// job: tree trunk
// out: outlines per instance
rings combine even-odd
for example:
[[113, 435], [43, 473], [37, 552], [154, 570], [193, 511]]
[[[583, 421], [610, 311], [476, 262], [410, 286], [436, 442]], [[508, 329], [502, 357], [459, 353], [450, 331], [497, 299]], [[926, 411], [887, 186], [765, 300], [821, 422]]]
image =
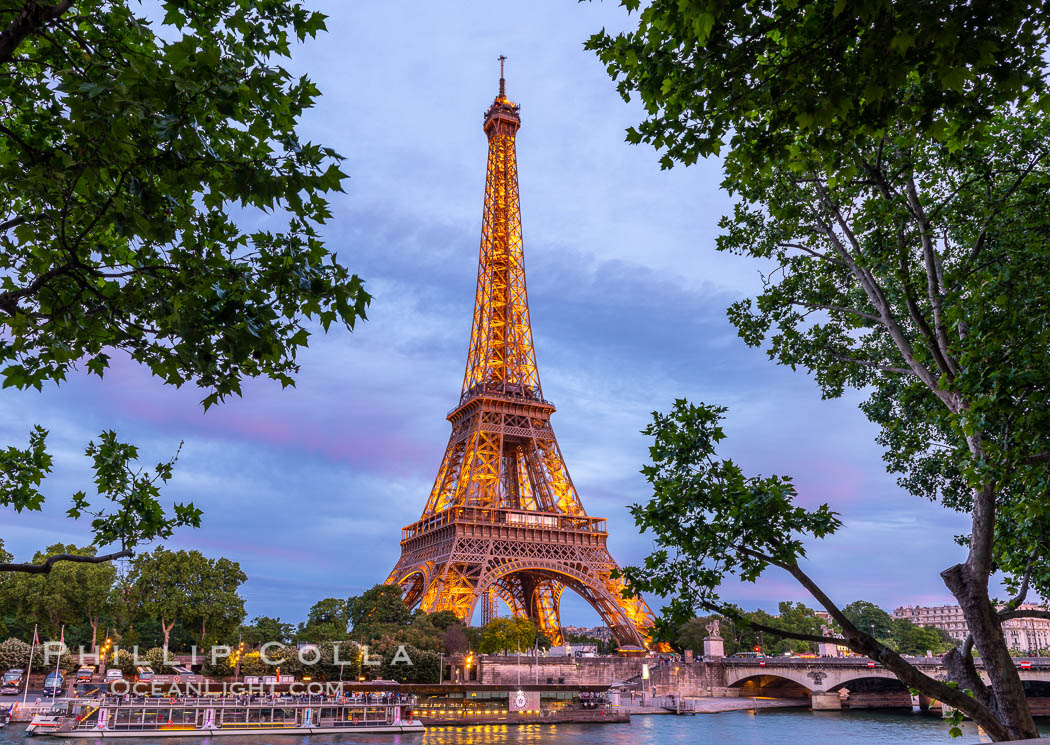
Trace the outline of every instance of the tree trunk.
[[169, 647], [169, 639], [170, 633], [173, 628], [175, 621], [173, 620], [170, 624], [166, 624], [164, 619], [162, 616], [161, 621], [163, 636], [163, 645], [162, 645], [165, 649]]
[[1007, 647], [998, 615], [988, 596], [986, 583], [976, 576], [967, 562], [949, 568], [941, 573], [946, 585], [959, 602], [990, 682], [990, 698], [988, 704], [1007, 731], [1012, 741], [1039, 737], [1017, 669]]
[[205, 646], [206, 640], [206, 619], [202, 620], [201, 627], [201, 644], [202, 648]]
[[97, 633], [99, 622], [98, 616], [93, 618], [89, 618], [89, 623], [91, 626], [92, 631], [91, 644], [90, 648], [93, 655], [96, 654]]

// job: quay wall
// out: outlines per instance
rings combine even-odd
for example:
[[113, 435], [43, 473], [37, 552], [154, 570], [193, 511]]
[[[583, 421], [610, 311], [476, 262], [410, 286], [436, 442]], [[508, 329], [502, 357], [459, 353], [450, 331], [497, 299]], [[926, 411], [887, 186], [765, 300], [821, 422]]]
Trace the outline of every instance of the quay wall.
[[[697, 661], [690, 663], [667, 663], [656, 658], [598, 657], [546, 657], [482, 655], [478, 661], [478, 682], [491, 685], [514, 685], [519, 681], [528, 683], [578, 685], [610, 685], [630, 680], [639, 690], [643, 688], [655, 695], [678, 693], [685, 696], [725, 695], [725, 671], [722, 665]], [[643, 684], [640, 678], [644, 663], [649, 665], [650, 681]]]

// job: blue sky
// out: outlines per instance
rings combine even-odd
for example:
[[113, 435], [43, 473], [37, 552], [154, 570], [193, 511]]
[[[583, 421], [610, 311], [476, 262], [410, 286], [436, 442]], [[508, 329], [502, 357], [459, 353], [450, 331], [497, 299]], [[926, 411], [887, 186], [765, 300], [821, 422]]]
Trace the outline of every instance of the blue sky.
[[[89, 530], [62, 517], [70, 494], [88, 483], [85, 442], [106, 427], [139, 444], [147, 464], [169, 457], [185, 441], [167, 498], [193, 501], [206, 512], [201, 530], [180, 532], [168, 543], [238, 560], [250, 579], [243, 589], [249, 613], [299, 621], [317, 598], [355, 594], [384, 579], [399, 555], [399, 528], [419, 517], [449, 434], [445, 415], [459, 394], [473, 305], [486, 146], [480, 118], [497, 91], [499, 53], [507, 55], [507, 94], [523, 106], [518, 159], [531, 313], [544, 394], [559, 407], [552, 422], [587, 512], [609, 518], [611, 551], [622, 564], [642, 561], [652, 541], [636, 532], [626, 506], [648, 496], [639, 470], [648, 453], [642, 430], [653, 409], [667, 409], [678, 396], [729, 406], [724, 452], [752, 472], [792, 475], [805, 505], [829, 502], [846, 523], [838, 535], [810, 547], [808, 572], [839, 602], [868, 599], [884, 606], [952, 602], [937, 573], [964, 556], [951, 537], [966, 531], [967, 520], [903, 493], [884, 470], [872, 427], [857, 409], [858, 395], [825, 402], [807, 375], [776, 366], [740, 341], [724, 315], [729, 302], [757, 291], [761, 266], [713, 251], [718, 219], [730, 207], [715, 159], [684, 169], [660, 172], [654, 150], [624, 144], [624, 128], [640, 120], [640, 107], [623, 103], [596, 58], [581, 47], [590, 32], [626, 28], [631, 21], [615, 4], [546, 0], [526, 4], [333, 1], [310, 3], [330, 15], [328, 33], [296, 50], [291, 70], [311, 76], [324, 95], [302, 124], [308, 138], [331, 146], [346, 157], [347, 193], [335, 196], [326, 240], [375, 294], [369, 320], [352, 333], [314, 334], [295, 390], [262, 381], [248, 383], [243, 397], [204, 414], [198, 390], [166, 388], [139, 369], [119, 361], [103, 381], [79, 377], [42, 393], [4, 391], [0, 399], [0, 444], [24, 442], [33, 422], [49, 428], [56, 462], [44, 513], [17, 516], [0, 510], [6, 547], [22, 558], [55, 541], [87, 543]], [[774, 608], [779, 599], [809, 599], [789, 578], [772, 573], [756, 585], [728, 586], [725, 595], [747, 607]], [[565, 596], [563, 622], [592, 623], [598, 618], [579, 598]]]

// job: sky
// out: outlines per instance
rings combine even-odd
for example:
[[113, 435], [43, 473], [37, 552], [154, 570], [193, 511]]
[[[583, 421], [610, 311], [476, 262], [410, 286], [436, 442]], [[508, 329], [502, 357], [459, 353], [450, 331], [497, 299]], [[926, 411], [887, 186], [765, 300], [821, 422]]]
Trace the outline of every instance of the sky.
[[[640, 563], [654, 544], [634, 527], [628, 507], [649, 497], [640, 469], [648, 455], [643, 430], [653, 410], [667, 410], [679, 396], [729, 407], [722, 452], [749, 473], [791, 475], [806, 507], [827, 502], [846, 523], [836, 536], [808, 545], [807, 571], [839, 603], [867, 599], [883, 606], [953, 603], [938, 573], [966, 556], [952, 538], [967, 531], [967, 519], [904, 493], [885, 470], [872, 426], [858, 409], [860, 393], [825, 402], [808, 374], [777, 366], [741, 341], [725, 317], [726, 306], [759, 290], [761, 266], [714, 250], [719, 218], [731, 208], [717, 159], [661, 172], [654, 149], [624, 143], [624, 129], [642, 119], [641, 107], [622, 101], [597, 58], [582, 47], [590, 33], [627, 29], [633, 20], [613, 2], [443, 3], [328, 0], [308, 3], [329, 15], [327, 34], [295, 48], [288, 70], [311, 77], [323, 95], [302, 121], [302, 133], [345, 155], [346, 193], [334, 195], [325, 241], [374, 294], [367, 323], [313, 335], [294, 390], [264, 380], [245, 383], [243, 397], [203, 413], [200, 390], [169, 388], [119, 358], [103, 380], [76, 375], [60, 388], [0, 394], [0, 445], [24, 443], [34, 422], [48, 428], [55, 464], [44, 512], [18, 515], [0, 509], [0, 537], [20, 560], [55, 542], [89, 543], [89, 525], [64, 518], [71, 493], [91, 484], [86, 442], [106, 428], [139, 445], [145, 464], [167, 459], [184, 443], [165, 501], [192, 501], [205, 512], [200, 530], [179, 530], [167, 545], [237, 560], [249, 578], [242, 591], [250, 618], [261, 614], [298, 622], [319, 598], [352, 596], [385, 579], [399, 556], [399, 530], [421, 514], [449, 434], [445, 416], [459, 397], [473, 307], [486, 151], [481, 116], [498, 91], [498, 55], [505, 54], [508, 96], [522, 105], [518, 160], [530, 309], [544, 395], [559, 407], [552, 424], [587, 513], [608, 518], [610, 551], [621, 564]], [[756, 584], [727, 584], [723, 596], [746, 607], [774, 610], [779, 600], [813, 601], [788, 577], [772, 570]], [[564, 624], [591, 625], [599, 618], [581, 599], [566, 592], [561, 615]]]

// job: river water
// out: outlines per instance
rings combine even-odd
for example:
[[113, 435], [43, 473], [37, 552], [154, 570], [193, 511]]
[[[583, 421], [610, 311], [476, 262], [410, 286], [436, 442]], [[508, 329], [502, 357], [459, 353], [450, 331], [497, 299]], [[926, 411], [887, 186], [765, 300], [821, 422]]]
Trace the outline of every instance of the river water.
[[[630, 724], [570, 725], [479, 726], [464, 728], [430, 728], [425, 734], [391, 735], [237, 736], [166, 739], [137, 738], [119, 739], [126, 745], [165, 743], [192, 745], [548, 745], [722, 745], [921, 745], [933, 743], [944, 745], [968, 745], [988, 741], [972, 723], [965, 723], [963, 738], [949, 738], [947, 724], [935, 716], [881, 711], [815, 712], [799, 709], [772, 709], [754, 713], [743, 711], [687, 716], [656, 715], [634, 716]], [[13, 724], [0, 731], [0, 745], [26, 745], [23, 724]], [[37, 744], [87, 742], [44, 737], [34, 740]], [[1050, 722], [1044, 721], [1039, 729], [1050, 736]]]

